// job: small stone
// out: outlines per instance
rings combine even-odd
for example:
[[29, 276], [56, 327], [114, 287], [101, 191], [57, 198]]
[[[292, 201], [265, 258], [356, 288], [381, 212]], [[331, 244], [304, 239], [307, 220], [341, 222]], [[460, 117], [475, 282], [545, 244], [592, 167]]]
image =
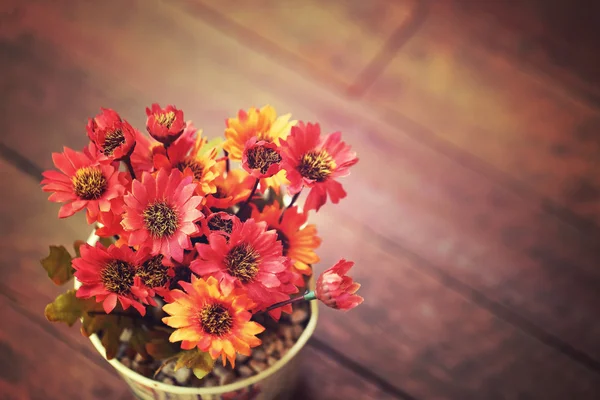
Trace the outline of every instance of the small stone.
[[245, 378], [254, 375], [254, 371], [247, 365], [243, 365], [237, 368], [239, 375], [243, 378]]
[[146, 360], [141, 354], [137, 353], [136, 354], [134, 358], [134, 362], [141, 364], [142, 363], [146, 362]]
[[227, 375], [231, 371], [224, 367], [220, 364], [215, 364], [213, 369], [212, 372], [217, 378], [220, 378]]
[[271, 341], [271, 342], [264, 346], [266, 354], [269, 356], [273, 355], [275, 353], [276, 349], [276, 343], [275, 341]]
[[161, 372], [167, 376], [173, 377], [175, 372], [174, 369], [175, 365], [176, 365], [175, 361], [171, 361], [167, 363], [166, 363], [162, 369], [161, 368]]
[[267, 355], [264, 350], [258, 349], [253, 352], [253, 358], [258, 361], [264, 361], [267, 359]]
[[303, 309], [297, 309], [292, 312], [291, 316], [291, 320], [293, 324], [298, 324], [302, 323], [307, 320], [308, 316], [308, 314], [307, 310]]
[[234, 371], [228, 371], [228, 373], [220, 377], [219, 382], [219, 383], [221, 386], [234, 382], [236, 377], [235, 373], [232, 372]]
[[122, 358], [120, 361], [125, 367], [130, 368], [131, 368], [132, 364], [132, 360], [130, 358], [124, 357], [126, 358]]
[[293, 346], [296, 342], [292, 340], [286, 340], [284, 343], [284, 348], [289, 349]]
[[256, 372], [259, 373], [267, 368], [267, 364], [261, 361], [255, 360], [257, 359], [251, 359], [249, 363], [250, 367]]
[[161, 381], [166, 384], [171, 385], [175, 385], [175, 380], [173, 378], [169, 377], [164, 377]]
[[190, 377], [191, 375], [191, 370], [188, 368], [181, 368], [174, 372], [174, 377], [177, 382], [178, 383], [182, 385], [185, 384]]
[[206, 377], [200, 382], [203, 382], [203, 386], [206, 387], [214, 387], [219, 386], [219, 382], [218, 382], [217, 378], [213, 377]]
[[241, 364], [245, 363], [249, 358], [250, 357], [239, 353], [237, 353], [236, 358], [236, 364], [240, 363]]
[[292, 329], [294, 339], [298, 339], [302, 334], [304, 330], [304, 327], [300, 325], [294, 325]]
[[282, 352], [285, 348], [284, 342], [281, 340], [277, 340], [275, 343], [275, 349], [280, 355]]
[[277, 362], [279, 360], [273, 357], [269, 357], [267, 360], [267, 364], [270, 366], [271, 366]]
[[294, 332], [293, 331], [293, 327], [288, 325], [284, 325], [280, 327], [280, 331], [284, 339], [293, 339]]

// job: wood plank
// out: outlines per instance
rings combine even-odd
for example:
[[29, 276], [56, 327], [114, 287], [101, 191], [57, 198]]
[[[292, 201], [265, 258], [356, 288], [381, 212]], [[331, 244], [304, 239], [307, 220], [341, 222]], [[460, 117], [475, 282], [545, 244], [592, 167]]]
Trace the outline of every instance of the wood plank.
[[[378, 55], [385, 47], [387, 40], [393, 37], [394, 33], [409, 23], [418, 4], [418, 0], [374, 0], [367, 2], [351, 2], [340, 0], [323, 2], [316, 0], [297, 2], [285, 2], [274, 0], [264, 0], [247, 3], [231, 0], [217, 2], [206, 0], [201, 1], [179, 0], [174, 2], [193, 15], [203, 19], [215, 20], [223, 18], [230, 22], [234, 30], [231, 34], [253, 40], [256, 44], [260, 44], [263, 51], [276, 54], [292, 65], [305, 69], [309, 73], [330, 82], [338, 83], [346, 89], [354, 84], [364, 70]], [[213, 17], [214, 13], [221, 14]]]
[[401, 49], [367, 93], [367, 98], [380, 107], [380, 114], [398, 124], [401, 117], [415, 121], [433, 132], [436, 138], [451, 151], [455, 148], [484, 162], [523, 183], [527, 187], [569, 209], [583, 219], [600, 222], [600, 166], [596, 161], [600, 148], [595, 133], [600, 125], [600, 117], [595, 109], [575, 100], [547, 79], [541, 79], [521, 71], [521, 61], [498, 49], [503, 42], [515, 48], [522, 39], [517, 32], [504, 29], [492, 15], [484, 16], [457, 11], [452, 2], [431, 2], [428, 17], [419, 30]]
[[[324, 211], [336, 213], [337, 226], [345, 226], [345, 219], [357, 219], [362, 223], [354, 228], [387, 236], [424, 256], [450, 275], [454, 275], [531, 318], [544, 328], [589, 351], [594, 349], [596, 326], [589, 299], [595, 299], [591, 281], [580, 288], [586, 273], [593, 277], [592, 260], [577, 234], [564, 229], [560, 222], [535, 214], [536, 209], [514, 194], [495, 185], [417, 142], [403, 132], [376, 122], [362, 104], [341, 99], [318, 85], [273, 64], [269, 58], [253, 53], [181, 11], [160, 5], [142, 10], [127, 25], [127, 33], [121, 25], [111, 26], [112, 15], [120, 13], [109, 4], [104, 4], [93, 11], [79, 11], [76, 19], [65, 21], [59, 9], [39, 11], [40, 24], [32, 17], [24, 26], [32, 32], [46, 35], [50, 44], [63, 50], [78, 68], [93, 71], [100, 80], [91, 84], [106, 87], [106, 91], [127, 92], [131, 101], [129, 108], [141, 110], [151, 98], [182, 98], [181, 108], [194, 110], [190, 116], [211, 132], [221, 132], [223, 119], [237, 108], [271, 101], [281, 112], [294, 111], [297, 117], [324, 121], [326, 130], [341, 129], [363, 158], [351, 179], [346, 180], [350, 195], [339, 207]], [[544, 256], [559, 254], [574, 265], [565, 283], [554, 279], [555, 271], [544, 261], [531, 261], [521, 246], [537, 246]], [[445, 390], [450, 381], [430, 385], [432, 372], [416, 374], [410, 388], [430, 393]], [[362, 352], [359, 359], [385, 376], [395, 380], [394, 359], [383, 365], [376, 365], [371, 354]], [[520, 333], [519, 346], [538, 347], [527, 359], [530, 364], [547, 348]], [[565, 251], [559, 235], [564, 235], [583, 250], [583, 263]], [[403, 280], [389, 269], [376, 277], [383, 286]], [[202, 59], [191, 59], [186, 65], [179, 62], [190, 47], [204, 50]], [[108, 21], [97, 30], [82, 30], [78, 27], [103, 19]], [[563, 357], [548, 350], [549, 365], [563, 365]], [[393, 340], [383, 353], [376, 347], [373, 354], [394, 354], [399, 343]], [[396, 312], [388, 321], [380, 316], [381, 323], [394, 328], [400, 320]], [[330, 244], [323, 257], [332, 262], [334, 252], [342, 247]], [[171, 41], [161, 40], [162, 25], [170, 27]], [[165, 61], [159, 65], [152, 62], [156, 49], [160, 49]], [[345, 344], [349, 356], [356, 357], [356, 344]], [[165, 71], [178, 71], [177, 76], [156, 80]], [[239, 68], [239, 59], [252, 60], [241, 74]], [[375, 173], [375, 168], [381, 168], [383, 159], [387, 162], [386, 175]], [[53, 32], [60, 26], [70, 40], [66, 41]], [[463, 386], [456, 389], [450, 397], [473, 390]], [[502, 345], [495, 354], [511, 354], [511, 348]], [[62, 143], [73, 139], [76, 132], [64, 132]], [[443, 286], [428, 286], [434, 299]], [[354, 319], [347, 319], [360, 329], [361, 313]], [[111, 46], [111, 39], [119, 38], [122, 48]], [[140, 53], [135, 62], [128, 55], [134, 49]], [[486, 315], [487, 311], [465, 301], [471, 307]], [[508, 375], [500, 375], [505, 386], [510, 384]], [[476, 385], [488, 385], [479, 375]], [[503, 243], [502, 235], [517, 243]], [[463, 319], [468, 320], [472, 312], [469, 307]], [[503, 225], [507, 216], [515, 225]], [[518, 332], [503, 322], [508, 332]], [[379, 291], [368, 291], [377, 300]], [[551, 369], [543, 372], [546, 377], [553, 375]], [[135, 66], [141, 63], [148, 67], [141, 70]], [[527, 240], [519, 239], [513, 228]], [[486, 270], [479, 267], [485, 260]], [[466, 223], [467, 234], [461, 230]], [[553, 229], [547, 232], [545, 224]]]
[[16, 307], [4, 296], [0, 294], [0, 307], [3, 322], [0, 334], [0, 388], [1, 398], [9, 400], [38, 399], [56, 400], [71, 399], [131, 399], [132, 395], [125, 383], [111, 370], [100, 367], [65, 343], [73, 335], [65, 335], [61, 341], [25, 316], [22, 309]]

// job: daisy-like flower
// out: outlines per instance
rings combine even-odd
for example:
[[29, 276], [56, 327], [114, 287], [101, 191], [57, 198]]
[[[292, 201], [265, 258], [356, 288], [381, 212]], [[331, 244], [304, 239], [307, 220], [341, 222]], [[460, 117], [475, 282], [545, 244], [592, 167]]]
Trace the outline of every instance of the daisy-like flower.
[[297, 194], [305, 186], [311, 189], [305, 203], [305, 211], [314, 210], [318, 211], [325, 203], [328, 197], [335, 204], [347, 195], [342, 186], [336, 179], [349, 175], [349, 168], [358, 162], [356, 154], [350, 150], [350, 146], [341, 141], [341, 133], [337, 132], [321, 137], [319, 124], [305, 124], [301, 122], [296, 126], [294, 126], [288, 139], [282, 142], [282, 167], [287, 171], [287, 177], [290, 182], [289, 189], [290, 194]]
[[191, 176], [194, 182], [198, 184], [197, 191], [199, 195], [204, 195], [216, 192], [216, 186], [214, 181], [220, 173], [220, 170], [216, 160], [218, 152], [218, 145], [207, 145], [207, 140], [201, 136], [201, 131], [198, 131], [198, 135], [192, 147], [187, 141], [177, 141], [168, 148], [166, 154], [156, 154], [154, 157], [154, 165], [156, 169], [165, 168], [169, 169], [174, 168], [180, 170], [186, 176]]
[[174, 269], [163, 264], [164, 256], [160, 254], [158, 255], [149, 257], [138, 266], [135, 271], [135, 275], [140, 278], [141, 283], [147, 288], [149, 296], [153, 298], [156, 294], [162, 297], [167, 301], [170, 301], [169, 288], [171, 281], [175, 275]]
[[80, 257], [73, 260], [72, 264], [75, 271], [74, 276], [83, 284], [77, 291], [76, 295], [80, 298], [88, 298], [95, 297], [97, 302], [102, 302], [105, 313], [110, 313], [116, 306], [118, 300], [124, 310], [132, 306], [143, 316], [146, 311], [144, 304], [149, 304], [147, 293], [140, 280], [135, 275], [136, 268], [140, 264], [141, 258], [146, 256], [144, 252], [135, 252], [127, 246], [117, 247], [113, 244], [107, 249], [98, 242], [95, 247], [85, 244], [80, 247]]
[[101, 113], [88, 121], [87, 130], [88, 137], [94, 142], [100, 152], [111, 159], [120, 160], [129, 157], [133, 151], [136, 143], [136, 136], [134, 128], [126, 121], [121, 119], [118, 113], [111, 109], [101, 108]]
[[315, 254], [314, 250], [320, 246], [321, 240], [317, 235], [316, 226], [312, 224], [304, 226], [306, 224], [308, 215], [305, 213], [300, 213], [296, 206], [288, 208], [283, 215], [281, 222], [279, 222], [282, 211], [278, 202], [276, 201], [271, 205], [266, 205], [261, 213], [255, 206], [250, 217], [258, 221], [266, 221], [269, 230], [275, 230], [277, 234], [277, 238], [281, 242], [283, 250], [283, 255], [288, 257], [293, 261], [294, 284], [301, 287], [305, 285], [301, 275], [311, 275], [312, 270], [310, 265], [319, 262], [319, 257]]
[[124, 193], [127, 179], [125, 174], [117, 171], [114, 166], [103, 162], [92, 156], [89, 151], [81, 153], [65, 147], [63, 153], [53, 153], [52, 158], [55, 165], [60, 171], [51, 170], [43, 172], [44, 178], [41, 183], [43, 192], [53, 192], [49, 197], [49, 201], [65, 203], [59, 210], [59, 218], [68, 217], [85, 208], [87, 209], [87, 221], [91, 224], [96, 220], [100, 211], [109, 211], [111, 204], [111, 200], [119, 197]]
[[255, 179], [245, 171], [240, 169], [232, 170], [225, 174], [223, 166], [218, 166], [221, 168], [220, 175], [213, 181], [215, 185], [215, 192], [206, 196], [206, 206], [211, 208], [222, 209], [226, 209], [247, 199], [251, 192]]
[[186, 125], [183, 115], [183, 111], [176, 108], [172, 105], [168, 105], [165, 109], [161, 108], [159, 104], [153, 103], [151, 109], [146, 107], [147, 120], [146, 125], [148, 133], [156, 140], [168, 146], [176, 140], [183, 132]]
[[258, 109], [252, 107], [247, 111], [239, 110], [237, 118], [226, 119], [226, 122], [224, 150], [228, 152], [230, 159], [234, 161], [241, 161], [246, 144], [252, 137], [256, 137], [258, 141], [272, 142], [278, 145], [280, 139], [284, 139], [289, 133], [290, 128], [295, 124], [295, 121], [289, 121], [291, 114], [289, 114], [278, 117], [274, 108], [268, 105]]
[[196, 249], [199, 257], [189, 265], [192, 271], [201, 276], [213, 276], [218, 279], [225, 294], [229, 294], [235, 287], [244, 287], [252, 300], [260, 307], [273, 304], [273, 293], [279, 292], [282, 282], [278, 274], [285, 272], [289, 266], [289, 259], [283, 256], [281, 242], [277, 241], [277, 235], [275, 231], [266, 231], [266, 222], [256, 222], [253, 218], [244, 222], [234, 221], [231, 233], [227, 239], [223, 234], [213, 233], [208, 237], [208, 244], [196, 243]]
[[349, 310], [357, 306], [362, 303], [364, 299], [360, 296], [355, 294], [360, 287], [360, 284], [354, 282], [352, 278], [346, 275], [354, 264], [353, 262], [342, 259], [332, 267], [321, 274], [318, 279], [315, 290], [316, 298], [329, 307], [342, 310]]
[[265, 178], [270, 177], [277, 173], [280, 169], [281, 156], [278, 147], [273, 143], [262, 141], [258, 141], [257, 137], [252, 137], [246, 144], [243, 154], [242, 163], [243, 168], [255, 178]]
[[193, 195], [196, 188], [191, 177], [183, 177], [180, 171], [162, 169], [154, 176], [148, 173], [143, 173], [141, 182], [137, 180], [133, 180], [131, 192], [124, 197], [125, 205], [125, 212], [122, 224], [123, 228], [129, 233], [128, 241], [130, 246], [140, 246], [151, 247], [151, 255], [162, 255], [180, 262], [183, 260], [183, 251], [192, 248], [190, 236], [198, 232], [198, 228], [195, 224], [203, 215], [198, 209], [203, 197]]
[[169, 326], [176, 329], [168, 339], [172, 342], [182, 341], [181, 348], [186, 349], [192, 349], [196, 347], [203, 351], [207, 351], [213, 359], [221, 358], [224, 366], [228, 359], [233, 368], [235, 364], [236, 352], [249, 356], [252, 348], [261, 345], [261, 340], [254, 336], [264, 331], [264, 327], [254, 321], [250, 321], [251, 314], [248, 310], [253, 307], [252, 301], [239, 289], [226, 294], [220, 290], [218, 281], [212, 277], [205, 279], [192, 276], [191, 283], [179, 282], [184, 291], [178, 290], [171, 291], [170, 296], [174, 301], [163, 306], [163, 310], [171, 316], [165, 317], [161, 320]]
[[238, 217], [232, 214], [225, 212], [217, 212], [209, 215], [205, 218], [201, 220], [201, 230], [204, 235], [208, 238], [212, 233], [217, 233], [228, 236], [231, 234], [233, 227], [234, 222], [239, 222]]

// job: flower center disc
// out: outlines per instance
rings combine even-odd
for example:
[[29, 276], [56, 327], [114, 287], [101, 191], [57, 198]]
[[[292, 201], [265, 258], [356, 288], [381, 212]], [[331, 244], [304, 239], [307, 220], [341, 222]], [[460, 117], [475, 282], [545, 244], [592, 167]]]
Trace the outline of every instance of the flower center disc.
[[154, 115], [157, 123], [167, 128], [168, 129], [170, 129], [175, 119], [175, 113], [172, 111], [164, 113], [158, 113]]
[[108, 291], [119, 294], [125, 294], [129, 292], [134, 280], [134, 267], [130, 264], [121, 260], [111, 260], [100, 273], [103, 284]]
[[216, 215], [211, 218], [210, 218], [208, 222], [208, 226], [211, 231], [222, 231], [228, 233], [226, 234], [231, 234], [233, 225], [233, 221], [229, 220], [222, 219], [220, 215]]
[[159, 201], [150, 205], [144, 210], [143, 214], [145, 225], [154, 238], [159, 238], [171, 236], [177, 230], [178, 224], [178, 216], [175, 210], [170, 206], [164, 202]]
[[205, 332], [212, 335], [221, 336], [230, 332], [233, 324], [233, 320], [228, 310], [220, 304], [211, 304], [205, 306], [200, 312], [199, 318], [203, 329]]
[[182, 172], [187, 168], [189, 168], [192, 172], [194, 176], [194, 179], [199, 180], [201, 180], [203, 172], [203, 166], [199, 163], [195, 161], [188, 159], [185, 160], [180, 162], [176, 165], [177, 169]]
[[73, 178], [72, 179], [73, 189], [76, 195], [83, 200], [98, 200], [106, 190], [108, 186], [108, 182], [100, 169], [89, 167], [85, 167], [77, 170]]
[[258, 272], [258, 266], [259, 254], [248, 244], [243, 243], [233, 247], [225, 257], [225, 264], [230, 275], [238, 279], [243, 283], [251, 283]]
[[303, 155], [297, 169], [302, 176], [318, 182], [324, 182], [331, 173], [334, 166], [334, 162], [331, 156], [324, 150], [317, 152], [309, 152]]
[[114, 150], [120, 146], [125, 142], [125, 138], [121, 129], [116, 129], [116, 130], [108, 132], [105, 137], [103, 145], [103, 151], [104, 155], [109, 156], [113, 154]]
[[167, 283], [169, 279], [168, 272], [169, 268], [162, 264], [163, 255], [159, 255], [149, 259], [136, 271], [136, 275], [138, 275], [144, 284], [150, 288], [161, 287]]
[[251, 169], [258, 169], [262, 174], [266, 173], [271, 165], [279, 163], [281, 160], [281, 156], [276, 150], [262, 146], [257, 146], [248, 150], [247, 155], [248, 164]]

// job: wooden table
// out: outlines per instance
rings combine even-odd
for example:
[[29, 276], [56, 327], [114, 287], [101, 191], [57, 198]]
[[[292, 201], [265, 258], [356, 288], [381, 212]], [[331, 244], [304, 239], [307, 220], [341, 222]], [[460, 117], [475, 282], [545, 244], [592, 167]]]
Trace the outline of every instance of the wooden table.
[[1, 264], [0, 399], [130, 399], [128, 388], [76, 330], [50, 324], [43, 318], [43, 308], [58, 292], [38, 265], [49, 244], [66, 244], [86, 237], [89, 229], [81, 215], [58, 221], [56, 205], [48, 203], [38, 184], [42, 169], [52, 168], [50, 153], [66, 146], [78, 149], [86, 143], [85, 122], [102, 106], [114, 108], [138, 127], [144, 127], [144, 107], [154, 102], [177, 104], [209, 136], [222, 135], [224, 119], [241, 109], [271, 103], [281, 113], [292, 112], [297, 119], [320, 122], [326, 131], [340, 130], [362, 158], [344, 183], [349, 195], [337, 206], [327, 206], [312, 218], [324, 239], [318, 273], [341, 257], [353, 259], [365, 304], [347, 314], [323, 309], [317, 332], [305, 351], [298, 399], [600, 399], [600, 269], [599, 265], [600, 183], [599, 97], [598, 50], [584, 24], [593, 24], [594, 7], [580, 12], [558, 2], [531, 1], [521, 6], [505, 2], [424, 1], [418, 0], [323, 1], [143, 0], [93, 2], [12, 0], [0, 4], [0, 80], [2, 91], [0, 122]]

